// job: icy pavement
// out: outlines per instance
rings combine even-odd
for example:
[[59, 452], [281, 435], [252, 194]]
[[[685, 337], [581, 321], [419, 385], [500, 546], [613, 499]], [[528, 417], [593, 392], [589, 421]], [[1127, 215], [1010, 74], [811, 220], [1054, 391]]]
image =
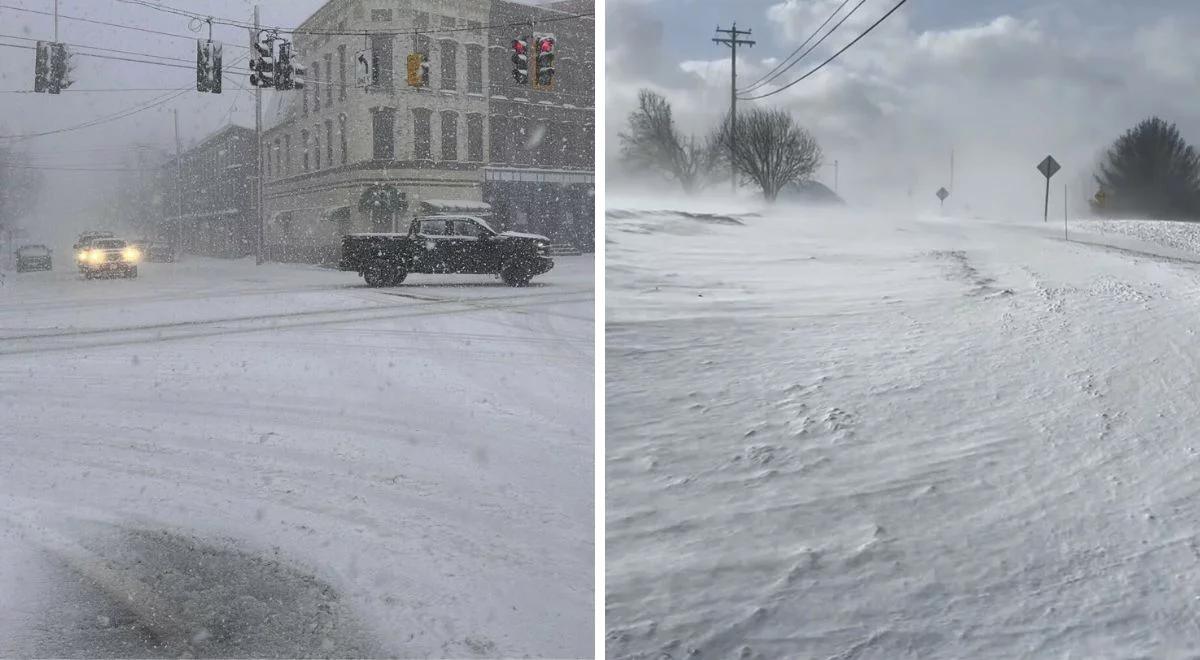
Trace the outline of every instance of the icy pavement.
[[763, 215], [720, 213], [735, 223], [666, 212], [646, 213], [611, 202], [607, 228], [607, 649], [612, 658], [751, 658], [1178, 657], [1200, 653], [1200, 533], [1197, 381], [1200, 377], [1200, 266], [1177, 258], [1062, 241], [1062, 225], [802, 211]]
[[568, 257], [526, 289], [512, 289], [484, 276], [414, 276], [402, 287], [368, 290], [354, 274], [303, 266], [193, 259], [177, 264], [145, 264], [137, 280], [84, 281], [62, 265], [52, 273], [3, 274], [0, 307], [0, 657], [321, 656], [588, 656], [593, 650], [593, 431], [594, 261], [589, 257]]

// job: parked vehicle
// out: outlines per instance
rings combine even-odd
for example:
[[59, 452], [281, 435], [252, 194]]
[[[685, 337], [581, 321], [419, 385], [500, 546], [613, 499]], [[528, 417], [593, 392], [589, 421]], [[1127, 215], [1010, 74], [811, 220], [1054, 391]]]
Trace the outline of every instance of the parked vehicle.
[[107, 274], [118, 274], [126, 278], [136, 278], [138, 273], [137, 265], [142, 255], [138, 249], [128, 244], [125, 240], [113, 238], [100, 238], [92, 240], [84, 252], [80, 267], [86, 279], [90, 279]]
[[51, 249], [44, 245], [38, 244], [22, 246], [16, 250], [16, 269], [18, 273], [35, 270], [52, 270], [52, 264]]
[[555, 264], [548, 254], [550, 240], [545, 236], [512, 232], [497, 232], [480, 217], [461, 215], [435, 215], [415, 218], [406, 234], [351, 234], [344, 237], [339, 265], [340, 270], [357, 271], [371, 287], [399, 285], [411, 273], [441, 273], [496, 274], [509, 286], [526, 286], [534, 276], [550, 271]]

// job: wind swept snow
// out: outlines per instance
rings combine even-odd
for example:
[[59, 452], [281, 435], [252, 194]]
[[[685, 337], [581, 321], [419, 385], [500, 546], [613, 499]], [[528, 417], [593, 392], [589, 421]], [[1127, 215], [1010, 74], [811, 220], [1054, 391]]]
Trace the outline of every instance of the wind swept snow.
[[[607, 223], [607, 644], [612, 658], [731, 657], [886, 658], [1173, 656], [1200, 653], [1200, 601], [1193, 586], [1200, 578], [1199, 473], [1200, 267], [1181, 258], [1062, 240], [1062, 226], [864, 212], [790, 209], [738, 217], [740, 223], [690, 223], [686, 214], [649, 213], [615, 200]], [[1175, 241], [1139, 224], [1141, 246]]]

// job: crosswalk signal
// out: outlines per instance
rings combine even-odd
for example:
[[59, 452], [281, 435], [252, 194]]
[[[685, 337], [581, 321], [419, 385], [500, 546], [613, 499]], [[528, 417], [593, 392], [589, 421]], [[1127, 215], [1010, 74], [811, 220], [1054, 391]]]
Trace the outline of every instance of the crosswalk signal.
[[554, 63], [555, 55], [555, 38], [551, 35], [536, 35], [534, 39], [535, 51], [535, 66], [534, 89], [548, 90], [552, 89], [553, 78], [555, 73]]
[[221, 43], [206, 42], [197, 40], [197, 66], [196, 70], [197, 78], [196, 87], [198, 92], [208, 92], [220, 94], [222, 90], [222, 57], [223, 47]]
[[40, 93], [58, 94], [73, 83], [68, 77], [70, 66], [70, 55], [64, 43], [37, 41], [35, 49], [35, 74], [34, 91]]
[[415, 87], [424, 87], [428, 85], [429, 81], [429, 65], [427, 56], [422, 53], [410, 53], [407, 57], [407, 85]]
[[512, 55], [511, 59], [514, 66], [512, 73], [515, 81], [519, 84], [523, 85], [529, 82], [529, 73], [528, 42], [527, 38], [523, 37], [519, 37], [512, 42]]
[[252, 72], [250, 78], [251, 85], [257, 87], [275, 87], [274, 44], [274, 37], [265, 30], [251, 30], [251, 49], [250, 68]]

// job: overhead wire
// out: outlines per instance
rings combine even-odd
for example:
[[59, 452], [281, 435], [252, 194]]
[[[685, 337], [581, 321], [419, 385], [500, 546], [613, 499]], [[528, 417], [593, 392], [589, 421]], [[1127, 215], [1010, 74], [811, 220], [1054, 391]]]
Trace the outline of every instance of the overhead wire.
[[900, 0], [890, 10], [868, 27], [854, 39], [842, 48], [834, 53], [824, 61], [797, 79], [773, 91], [754, 96], [738, 96], [738, 100], [757, 100], [766, 98], [782, 92], [810, 77], [835, 60], [842, 54], [861, 40], [903, 6], [909, 0]]
[[[742, 92], [752, 91], [783, 73], [780, 69], [787, 65], [789, 69], [809, 54], [812, 50], [807, 51], [788, 66], [788, 62], [807, 45], [837, 16], [850, 0], [843, 0], [839, 6], [798, 46], [785, 58], [778, 63], [773, 69], [745, 87]], [[814, 47], [819, 46], [819, 41]]]

